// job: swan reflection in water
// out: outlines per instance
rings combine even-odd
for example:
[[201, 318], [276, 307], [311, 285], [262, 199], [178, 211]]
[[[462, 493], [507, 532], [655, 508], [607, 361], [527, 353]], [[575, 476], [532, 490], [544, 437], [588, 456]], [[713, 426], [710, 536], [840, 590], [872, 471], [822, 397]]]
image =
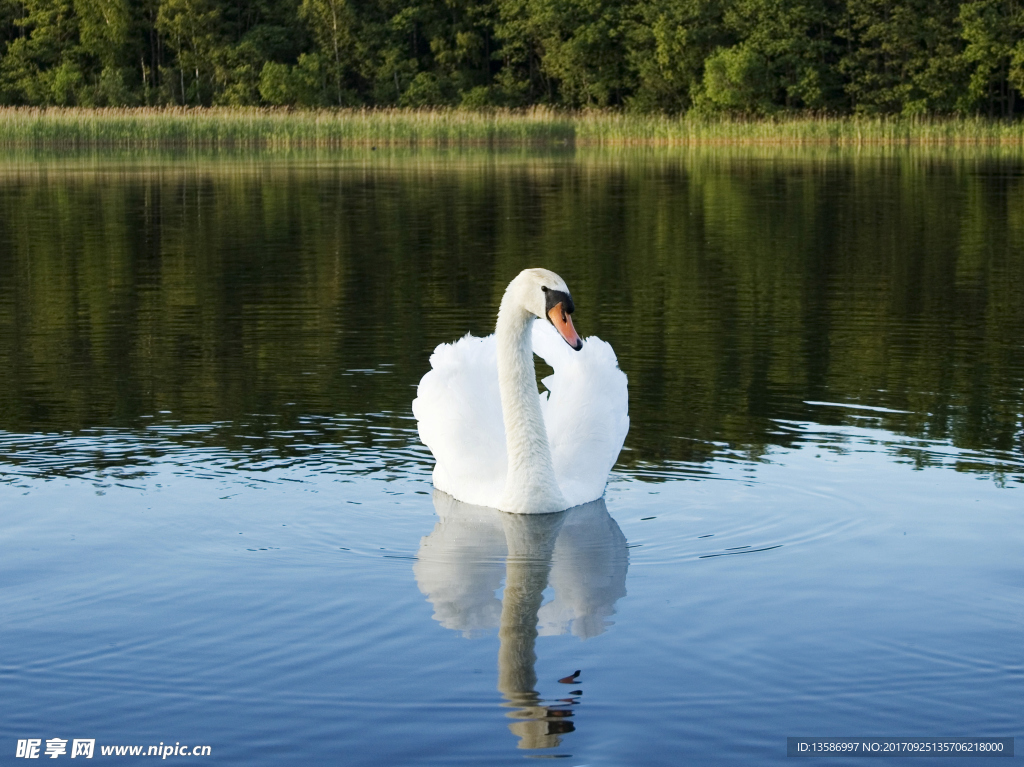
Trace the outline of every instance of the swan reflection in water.
[[[560, 734], [572, 731], [572, 699], [544, 702], [537, 691], [535, 639], [539, 635], [572, 634], [584, 639], [599, 635], [610, 625], [616, 601], [626, 594], [625, 583], [628, 562], [627, 541], [601, 499], [565, 511], [548, 514], [516, 514], [465, 504], [436, 489], [432, 498], [439, 518], [432, 533], [422, 539], [414, 571], [418, 586], [435, 608], [434, 617], [441, 625], [470, 637], [494, 628], [499, 628], [498, 687], [515, 722], [508, 726], [524, 749], [551, 748], [560, 745]], [[544, 589], [550, 584], [555, 598], [542, 606]], [[494, 596], [505, 578], [503, 601]]]

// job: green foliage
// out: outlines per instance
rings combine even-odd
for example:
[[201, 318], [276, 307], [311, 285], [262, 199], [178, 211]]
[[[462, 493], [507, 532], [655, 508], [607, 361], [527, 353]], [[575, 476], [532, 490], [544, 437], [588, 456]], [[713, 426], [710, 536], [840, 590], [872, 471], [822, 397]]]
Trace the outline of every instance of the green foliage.
[[496, 34], [505, 66], [515, 73], [514, 81], [533, 103], [556, 103], [571, 107], [621, 104], [629, 93], [631, 81], [625, 44], [628, 28], [625, 3], [610, 0], [500, 0]]
[[1016, 110], [1017, 93], [1024, 90], [1024, 7], [1014, 0], [974, 0], [961, 4], [959, 11], [959, 21], [962, 26], [962, 37], [967, 43], [962, 57], [969, 73], [969, 85], [966, 93], [958, 103], [963, 111], [986, 111], [990, 115], [1013, 115]]
[[774, 108], [773, 97], [777, 85], [771, 76], [767, 61], [750, 46], [739, 45], [729, 48], [720, 49], [706, 60], [702, 88], [697, 97], [697, 105], [707, 111], [724, 111], [770, 113]]
[[400, 96], [399, 105], [405, 107], [430, 107], [447, 105], [451, 103], [455, 96], [454, 89], [446, 78], [442, 78], [432, 72], [418, 72]]
[[122, 105], [133, 105], [137, 103], [137, 90], [132, 87], [135, 73], [132, 69], [113, 66], [107, 66], [101, 70], [95, 92], [96, 103], [101, 106]]
[[280, 106], [292, 103], [294, 98], [292, 86], [292, 71], [290, 66], [272, 61], [265, 63], [261, 71], [258, 88], [263, 101], [271, 105]]
[[628, 29], [628, 63], [636, 82], [633, 92], [626, 100], [633, 111], [645, 112], [656, 111], [678, 112], [689, 108], [701, 88], [706, 59], [720, 47], [729, 44], [731, 40], [723, 24], [723, 3], [718, 0], [648, 0], [639, 5]]
[[26, 0], [23, 5], [25, 15], [14, 20], [14, 24], [22, 31], [22, 36], [11, 41], [0, 64], [0, 87], [11, 103], [28, 103], [64, 105], [76, 105], [75, 90], [83, 78], [78, 60], [80, 55], [78, 18], [70, 0]]
[[290, 66], [274, 62], [267, 62], [264, 66], [259, 79], [259, 93], [265, 103], [277, 106], [285, 105], [312, 108], [328, 105], [337, 94], [328, 76], [329, 67], [324, 65], [319, 54], [302, 54], [296, 65]]
[[906, 0], [897, 4], [886, 0], [847, 0], [847, 20], [838, 33], [846, 39], [848, 50], [838, 67], [847, 80], [846, 90], [856, 111], [866, 113], [902, 113], [908, 115], [953, 112], [963, 88], [962, 40], [958, 31], [958, 6], [955, 0]]
[[161, 0], [157, 20], [157, 31], [165, 37], [166, 43], [177, 55], [177, 71], [180, 79], [179, 104], [210, 104], [213, 96], [213, 79], [216, 59], [221, 53], [221, 43], [219, 26], [220, 12], [212, 0]]
[[79, 23], [79, 39], [82, 52], [101, 62], [104, 68], [114, 70], [125, 58], [125, 49], [128, 44], [131, 20], [129, 6], [127, 0], [74, 0], [73, 7]]
[[725, 25], [749, 54], [745, 78], [758, 111], [770, 111], [770, 105], [781, 105], [788, 108], [803, 107], [819, 110], [834, 108], [839, 91], [832, 72], [839, 60], [835, 38], [835, 21], [841, 9], [827, 0], [737, 0], [724, 14]]
[[695, 108], [700, 115], [770, 115], [803, 110], [816, 114], [1015, 116], [1024, 87], [1024, 3], [1015, 0], [230, 0], [0, 0], [0, 104], [89, 106], [186, 105], [341, 107], [347, 106], [490, 109], [542, 105], [567, 109], [614, 108], [633, 113], [680, 113]]
[[321, 71], [331, 83], [331, 101], [337, 105], [345, 104], [344, 87], [346, 71], [352, 58], [355, 42], [352, 36], [354, 21], [349, 7], [345, 0], [303, 0], [299, 10], [300, 17], [306, 24], [317, 46], [317, 58], [307, 64], [308, 74], [316, 72], [315, 79], [320, 79]]

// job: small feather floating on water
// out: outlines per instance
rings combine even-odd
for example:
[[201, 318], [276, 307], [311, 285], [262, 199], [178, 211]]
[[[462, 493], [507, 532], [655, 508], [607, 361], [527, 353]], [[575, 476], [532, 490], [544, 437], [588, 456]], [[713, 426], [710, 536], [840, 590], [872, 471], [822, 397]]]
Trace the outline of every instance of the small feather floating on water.
[[575, 684], [577, 681], [577, 677], [581, 674], [581, 670], [576, 670], [574, 673], [558, 680], [559, 683], [566, 684]]

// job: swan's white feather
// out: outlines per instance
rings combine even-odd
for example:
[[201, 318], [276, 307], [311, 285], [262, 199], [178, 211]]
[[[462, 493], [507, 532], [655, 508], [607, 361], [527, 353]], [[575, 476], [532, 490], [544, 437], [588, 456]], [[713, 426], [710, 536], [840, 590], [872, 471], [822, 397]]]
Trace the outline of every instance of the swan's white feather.
[[627, 376], [619, 369], [614, 351], [609, 344], [596, 337], [587, 338], [579, 352], [569, 347], [548, 322], [534, 322], [533, 337], [534, 350], [554, 371], [542, 381], [547, 393], [540, 398], [557, 481], [569, 507], [595, 500], [603, 495], [609, 472], [617, 459], [629, 428]]
[[[430, 360], [431, 370], [421, 379], [413, 405], [421, 440], [429, 447], [436, 461], [433, 477], [435, 487], [466, 503], [497, 508], [503, 496], [507, 466], [505, 434], [499, 393], [495, 335], [479, 338], [468, 335], [458, 341], [438, 346]], [[569, 347], [548, 322], [536, 321], [532, 333], [534, 349], [555, 371], [542, 382], [548, 391], [539, 395], [557, 481], [569, 508], [602, 497], [607, 477], [620, 452], [629, 426], [627, 380], [610, 345], [596, 337], [587, 338], [579, 352]]]
[[466, 503], [482, 506], [494, 506], [503, 493], [507, 468], [506, 446], [497, 373], [495, 335], [479, 338], [468, 334], [458, 341], [439, 345], [430, 358], [431, 369], [420, 381], [412, 407], [422, 442], [429, 447], [435, 458], [433, 481], [435, 487]]

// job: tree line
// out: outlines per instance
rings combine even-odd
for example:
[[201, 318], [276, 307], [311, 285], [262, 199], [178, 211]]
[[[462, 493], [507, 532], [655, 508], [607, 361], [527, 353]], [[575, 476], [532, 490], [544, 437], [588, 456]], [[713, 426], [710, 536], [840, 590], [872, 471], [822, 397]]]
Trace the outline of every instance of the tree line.
[[1024, 87], [1024, 2], [1015, 0], [481, 0], [0, 0], [0, 103], [9, 105], [150, 106], [167, 105], [381, 106], [486, 108], [543, 105], [565, 108], [611, 107], [643, 112], [685, 112], [767, 115], [793, 110], [835, 114], [965, 114], [1002, 117], [1016, 114]]

